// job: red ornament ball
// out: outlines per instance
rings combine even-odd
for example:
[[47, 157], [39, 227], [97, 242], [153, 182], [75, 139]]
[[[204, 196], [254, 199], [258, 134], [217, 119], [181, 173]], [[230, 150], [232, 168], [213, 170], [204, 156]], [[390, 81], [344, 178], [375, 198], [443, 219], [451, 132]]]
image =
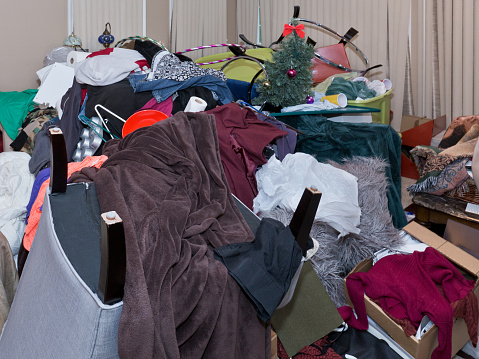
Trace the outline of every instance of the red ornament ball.
[[297, 74], [296, 70], [291, 68], [291, 70], [290, 68], [287, 72], [287, 76], [290, 78], [295, 78]]
[[314, 98], [311, 96], [307, 96], [306, 101], [307, 104], [313, 104], [314, 102]]

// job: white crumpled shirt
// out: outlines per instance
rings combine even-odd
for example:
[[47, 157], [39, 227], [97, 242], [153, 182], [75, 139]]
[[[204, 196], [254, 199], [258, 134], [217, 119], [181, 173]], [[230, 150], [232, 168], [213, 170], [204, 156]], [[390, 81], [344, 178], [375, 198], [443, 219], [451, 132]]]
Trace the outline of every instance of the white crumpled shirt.
[[7, 239], [14, 255], [18, 254], [19, 249], [23, 236], [25, 228], [25, 223], [26, 207], [29, 201], [35, 177], [29, 171], [28, 163], [30, 159], [29, 155], [23, 152], [4, 152], [0, 154], [0, 230]]
[[273, 157], [257, 171], [256, 176], [259, 192], [253, 202], [253, 208], [256, 213], [268, 211], [278, 206], [287, 210], [295, 211], [306, 187], [313, 187], [323, 192], [315, 219], [327, 223], [340, 232], [339, 237], [343, 236], [349, 233], [360, 233], [359, 227], [361, 210], [358, 204], [358, 191], [357, 178], [345, 171], [334, 167], [328, 164], [318, 162], [313, 156], [303, 153], [287, 154], [282, 162]]

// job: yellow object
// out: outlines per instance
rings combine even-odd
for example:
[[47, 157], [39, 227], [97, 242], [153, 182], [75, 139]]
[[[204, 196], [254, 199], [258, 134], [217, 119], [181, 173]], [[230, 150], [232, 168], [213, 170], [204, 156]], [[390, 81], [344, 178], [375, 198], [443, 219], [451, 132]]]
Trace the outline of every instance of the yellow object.
[[382, 110], [379, 112], [371, 113], [373, 123], [390, 124], [390, 107], [391, 95], [394, 89], [390, 89], [384, 94], [370, 99], [364, 100], [348, 100], [348, 105], [355, 106], [375, 108]]
[[[227, 78], [243, 81], [250, 82], [256, 74], [262, 69], [260, 65], [253, 61], [245, 59], [237, 59], [228, 64], [228, 62], [221, 62], [213, 64], [203, 65], [199, 66], [203, 68], [212, 68], [220, 71], [222, 67], [226, 65], [223, 71]], [[273, 50], [268, 48], [258, 48], [256, 49], [250, 49], [246, 50], [246, 55], [263, 60], [272, 60], [272, 56]], [[197, 64], [202, 63], [220, 60], [234, 56], [233, 52], [227, 52], [201, 57], [195, 61]]]
[[348, 105], [348, 101], [346, 95], [342, 93], [340, 93], [338, 94], [330, 95], [322, 97], [321, 100], [322, 101], [327, 100], [331, 103], [338, 105], [341, 108], [343, 108], [347, 106]]

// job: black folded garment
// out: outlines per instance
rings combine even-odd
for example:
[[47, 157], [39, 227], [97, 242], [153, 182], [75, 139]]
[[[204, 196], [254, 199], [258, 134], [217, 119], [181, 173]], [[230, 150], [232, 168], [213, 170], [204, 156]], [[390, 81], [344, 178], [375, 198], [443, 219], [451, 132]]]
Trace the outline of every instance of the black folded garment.
[[[111, 111], [126, 121], [129, 117], [142, 108], [147, 102], [153, 98], [152, 92], [150, 91], [135, 93], [128, 80], [126, 79], [113, 84], [105, 86], [95, 86], [87, 85], [87, 91], [88, 97], [86, 101], [85, 114], [88, 118], [97, 117], [95, 107], [98, 103]], [[108, 118], [110, 124], [110, 128], [117, 136], [121, 138], [122, 132], [123, 122], [115, 117], [104, 111], [99, 108], [100, 113], [104, 118]]]
[[265, 322], [269, 320], [290, 287], [291, 281], [301, 262], [302, 252], [289, 227], [272, 218], [263, 218], [257, 231], [253, 242], [237, 243], [228, 244], [214, 249], [215, 258], [223, 263], [227, 268], [229, 273], [239, 284], [253, 302], [256, 308], [258, 316]]
[[204, 111], [210, 110], [218, 106], [218, 104], [214, 98], [211, 90], [201, 86], [193, 86], [176, 92], [177, 95], [173, 102], [172, 114], [175, 114], [180, 111], [184, 111], [189, 100], [192, 96], [198, 97], [204, 100], [208, 104]]

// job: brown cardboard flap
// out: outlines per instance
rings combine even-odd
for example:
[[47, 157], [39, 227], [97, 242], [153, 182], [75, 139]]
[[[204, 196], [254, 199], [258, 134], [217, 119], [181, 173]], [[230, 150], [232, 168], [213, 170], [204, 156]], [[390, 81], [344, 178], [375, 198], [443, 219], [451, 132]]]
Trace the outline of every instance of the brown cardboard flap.
[[412, 221], [402, 229], [415, 238], [428, 245], [436, 249], [438, 248], [446, 242], [446, 240], [414, 221]]
[[434, 121], [432, 132], [433, 137], [442, 131], [446, 129], [446, 117], [445, 115], [438, 117], [434, 119], [428, 118], [424, 116], [423, 117], [417, 116], [408, 115], [404, 115], [401, 120], [400, 132], [406, 131], [430, 121]]
[[271, 332], [271, 359], [277, 359], [277, 335], [272, 329]]
[[477, 278], [479, 271], [479, 260], [474, 257], [468, 253], [451, 243], [446, 241], [442, 246], [438, 248], [438, 251], [446, 257], [457, 266], [461, 267], [469, 272]]
[[411, 129], [425, 123], [434, 120], [429, 118], [409, 115], [403, 115], [401, 123], [400, 132], [403, 132]]
[[447, 125], [446, 118], [446, 114], [435, 119], [434, 120], [434, 125], [432, 134], [433, 138], [435, 136], [446, 129]]
[[[458, 266], [463, 268], [468, 271], [477, 278], [479, 275], [479, 260], [470, 254], [424, 227], [414, 221], [402, 228], [413, 237], [430, 246], [436, 249], [452, 262]], [[477, 238], [479, 238], [479, 230], [474, 230], [478, 234]]]
[[443, 238], [472, 255], [479, 260], [479, 230], [477, 229], [451, 219], [448, 219]]
[[351, 273], [360, 272], [368, 272], [372, 267], [372, 259], [365, 259], [356, 265], [351, 271]]

